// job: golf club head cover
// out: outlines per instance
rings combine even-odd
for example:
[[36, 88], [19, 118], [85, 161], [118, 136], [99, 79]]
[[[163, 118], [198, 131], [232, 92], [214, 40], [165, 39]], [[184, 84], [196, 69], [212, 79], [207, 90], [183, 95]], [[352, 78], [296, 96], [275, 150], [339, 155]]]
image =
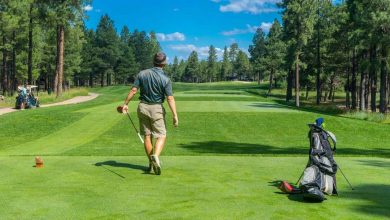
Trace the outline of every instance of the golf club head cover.
[[283, 192], [285, 193], [292, 194], [296, 194], [301, 193], [301, 190], [295, 187], [286, 181], [282, 181], [279, 186], [278, 188]]
[[315, 121], [315, 122], [318, 127], [322, 127], [322, 126], [324, 122], [324, 118], [317, 118]]
[[117, 112], [122, 114], [123, 112], [123, 107], [122, 106], [118, 106], [117, 108]]

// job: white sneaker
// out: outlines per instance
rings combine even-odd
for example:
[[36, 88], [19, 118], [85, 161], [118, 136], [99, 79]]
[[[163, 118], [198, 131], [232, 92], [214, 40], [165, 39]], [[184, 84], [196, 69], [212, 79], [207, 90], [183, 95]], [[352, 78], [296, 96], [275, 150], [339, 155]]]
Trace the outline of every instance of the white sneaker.
[[161, 164], [159, 159], [158, 156], [154, 155], [152, 155], [151, 158], [153, 166], [153, 170], [156, 175], [161, 175]]

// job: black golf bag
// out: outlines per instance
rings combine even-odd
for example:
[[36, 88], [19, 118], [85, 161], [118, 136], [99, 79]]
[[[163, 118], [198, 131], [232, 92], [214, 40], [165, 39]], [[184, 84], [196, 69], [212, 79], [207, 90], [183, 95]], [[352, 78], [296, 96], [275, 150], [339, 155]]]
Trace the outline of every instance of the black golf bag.
[[310, 140], [309, 160], [300, 182], [299, 187], [303, 193], [304, 199], [308, 200], [322, 202], [325, 198], [324, 193], [330, 195], [337, 194], [336, 181], [336, 174], [338, 167], [336, 163], [333, 158], [333, 154], [336, 149], [336, 138], [331, 132], [323, 130], [323, 128], [314, 124], [309, 124], [310, 130], [308, 136]]

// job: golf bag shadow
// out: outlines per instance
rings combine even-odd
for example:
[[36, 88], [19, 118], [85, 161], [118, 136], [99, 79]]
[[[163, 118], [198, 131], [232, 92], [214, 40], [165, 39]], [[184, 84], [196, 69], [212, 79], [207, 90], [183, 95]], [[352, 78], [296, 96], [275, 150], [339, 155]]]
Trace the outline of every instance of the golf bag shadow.
[[[307, 200], [321, 202], [325, 199], [324, 193], [330, 195], [337, 195], [336, 178], [336, 174], [338, 167], [333, 157], [333, 154], [336, 149], [336, 137], [330, 132], [315, 124], [309, 124], [310, 130], [308, 136], [310, 140], [309, 161], [303, 173], [299, 186], [303, 194], [304, 199]], [[329, 140], [330, 138], [333, 144], [333, 149]]]

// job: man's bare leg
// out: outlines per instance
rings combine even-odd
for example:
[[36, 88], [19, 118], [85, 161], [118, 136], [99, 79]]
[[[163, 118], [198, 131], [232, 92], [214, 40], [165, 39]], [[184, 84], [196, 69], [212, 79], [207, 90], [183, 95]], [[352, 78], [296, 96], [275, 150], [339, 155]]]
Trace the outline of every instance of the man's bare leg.
[[150, 135], [145, 135], [144, 138], [144, 145], [145, 151], [149, 161], [150, 164], [151, 161], [151, 156], [153, 153], [153, 149], [152, 140]]
[[161, 137], [157, 138], [155, 145], [155, 149], [154, 156], [155, 154], [158, 158], [159, 157], [164, 147], [165, 142], [166, 138], [167, 137]]

